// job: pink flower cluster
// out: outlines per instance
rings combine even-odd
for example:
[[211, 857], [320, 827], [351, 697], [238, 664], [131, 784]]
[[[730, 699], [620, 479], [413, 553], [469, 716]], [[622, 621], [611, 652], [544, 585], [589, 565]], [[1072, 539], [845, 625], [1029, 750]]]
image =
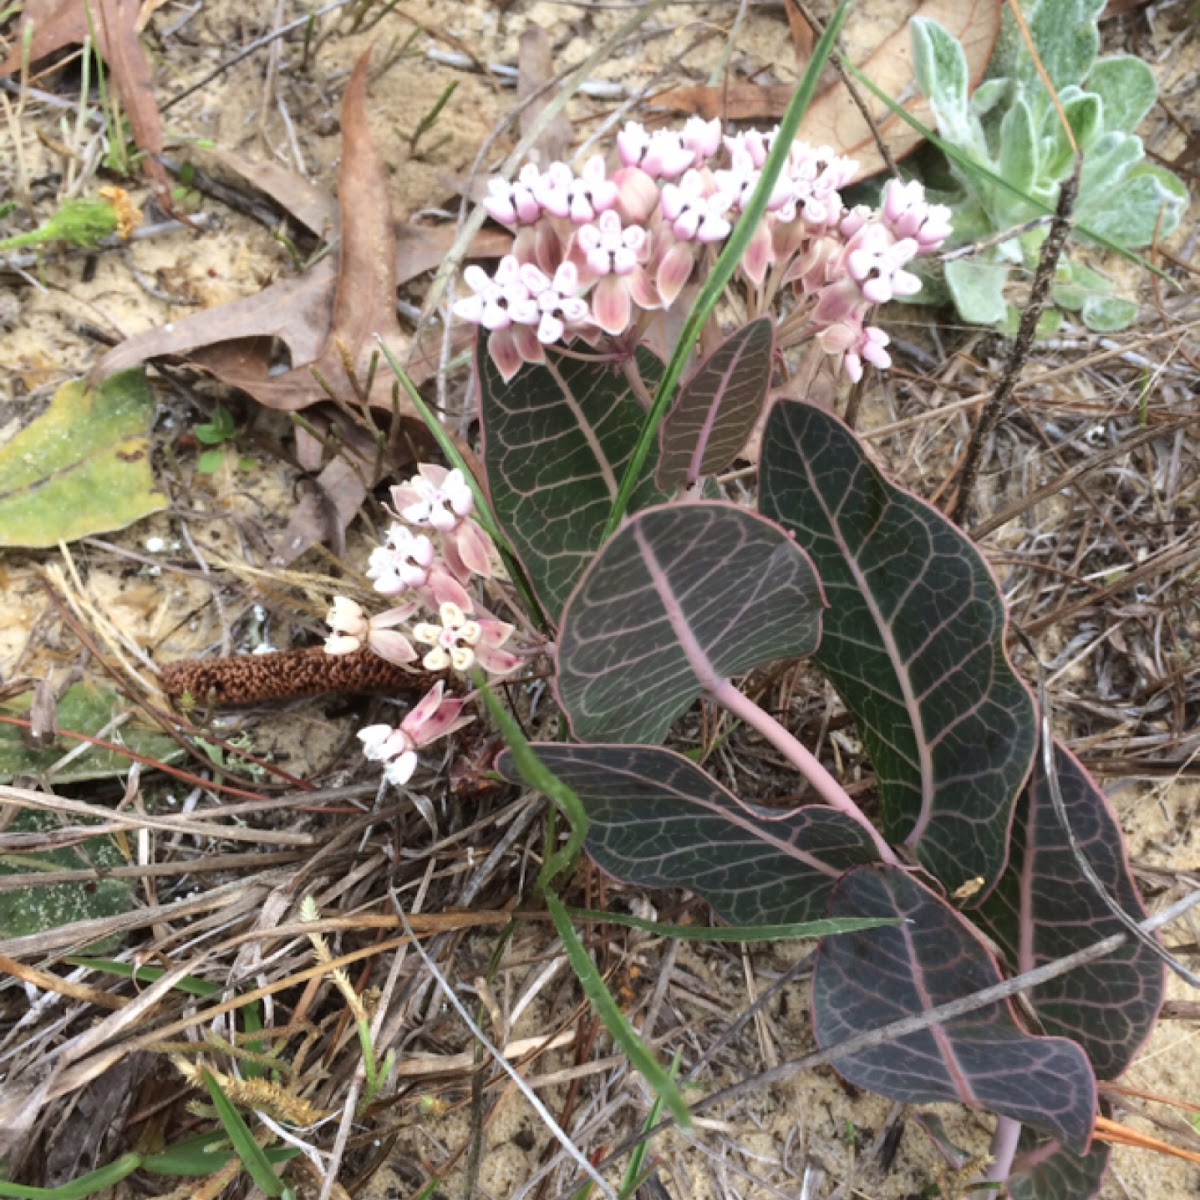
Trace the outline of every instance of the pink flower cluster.
[[[396, 606], [372, 617], [351, 598], [336, 595], [325, 620], [332, 631], [325, 643], [326, 653], [337, 655], [355, 652], [364, 647], [395, 664], [406, 666], [419, 660], [427, 671], [466, 673], [477, 665], [495, 676], [514, 671], [522, 659], [505, 648], [514, 628], [477, 607], [465, 585], [474, 577], [488, 578], [492, 575], [490, 541], [472, 517], [475, 499], [461, 471], [421, 463], [418, 475], [391, 490], [397, 522], [392, 524], [382, 545], [371, 552], [367, 573], [378, 593], [401, 599]], [[468, 698], [446, 697], [441, 680], [397, 726], [373, 725], [358, 732], [367, 759], [386, 763], [385, 778], [395, 785], [409, 781], [417, 764], [417, 750], [469, 722], [460, 714]], [[423, 609], [437, 612], [437, 621], [412, 621]], [[412, 643], [428, 647], [422, 657]]]
[[[507, 380], [526, 362], [544, 362], [544, 346], [578, 339], [595, 346], [603, 335], [636, 340], [652, 312], [669, 309], [688, 285], [701, 280], [756, 188], [776, 132], [749, 131], [723, 135], [721, 123], [693, 117], [678, 131], [648, 130], [629, 122], [616, 137], [617, 166], [611, 170], [599, 154], [576, 171], [561, 161], [543, 170], [526, 163], [513, 182], [491, 179], [483, 205], [492, 217], [515, 232], [513, 247], [491, 276], [474, 264], [462, 276], [471, 293], [454, 304], [454, 314], [487, 330], [489, 355]], [[840, 191], [856, 176], [857, 163], [826, 148], [795, 141], [740, 265], [740, 274], [751, 287], [750, 306], [765, 312], [781, 289], [789, 287], [796, 303], [785, 319], [789, 343], [816, 338], [823, 351], [840, 359], [849, 378], [860, 379], [865, 361], [887, 368], [887, 334], [864, 323], [872, 306], [918, 292], [921, 282], [904, 267], [916, 256], [938, 249], [950, 232], [950, 209], [927, 203], [920, 182], [889, 181], [880, 210], [844, 207]]]

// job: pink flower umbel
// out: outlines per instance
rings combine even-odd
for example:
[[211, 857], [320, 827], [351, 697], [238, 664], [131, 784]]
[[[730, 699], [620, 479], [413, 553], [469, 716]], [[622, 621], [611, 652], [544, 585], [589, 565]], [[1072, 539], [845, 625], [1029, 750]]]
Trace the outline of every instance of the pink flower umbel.
[[[577, 340], [603, 357], [628, 355], [634, 335], [668, 339], [678, 322], [649, 320], [650, 312], [670, 310], [719, 253], [754, 194], [779, 135], [778, 128], [724, 133], [721, 122], [692, 117], [680, 128], [662, 130], [629, 121], [616, 136], [616, 168], [610, 171], [602, 154], [592, 155], [578, 171], [558, 160], [542, 170], [527, 163], [512, 182], [492, 181], [483, 205], [492, 217], [516, 232], [513, 247], [491, 278], [476, 266], [463, 273], [470, 294], [454, 304], [454, 313], [486, 330], [489, 356], [507, 381], [526, 363], [545, 363], [545, 347]], [[738, 282], [753, 285], [732, 306], [752, 317], [775, 312], [779, 350], [813, 339], [855, 376], [867, 362], [882, 368], [890, 362], [881, 333], [865, 331], [870, 308], [915, 295], [922, 288], [919, 277], [905, 268], [915, 256], [935, 251], [950, 234], [950, 209], [928, 202], [920, 182], [889, 181], [878, 209], [863, 205], [847, 210], [841, 193], [858, 175], [858, 164], [830, 148], [794, 140], [738, 265]], [[783, 313], [775, 305], [785, 287], [796, 303]]]
[[401, 786], [410, 780], [418, 763], [417, 750], [467, 725], [473, 718], [460, 716], [466, 701], [460, 698], [444, 696], [444, 684], [440, 681], [404, 718], [398, 728], [384, 723], [365, 727], [356, 734], [363, 744], [363, 754], [368, 760], [386, 762], [385, 779], [394, 786]]
[[450, 572], [460, 583], [466, 583], [472, 575], [491, 577], [491, 542], [472, 517], [475, 505], [474, 497], [461, 470], [450, 470], [434, 464], [419, 464], [418, 475], [391, 490], [392, 502], [400, 516], [411, 524], [436, 530], [441, 536], [443, 557]]
[[501, 648], [513, 632], [513, 626], [488, 617], [471, 620], [454, 604], [443, 604], [439, 610], [440, 624], [421, 623], [413, 627], [413, 638], [418, 642], [432, 647], [421, 662], [427, 670], [438, 671], [448, 669], [466, 673], [476, 663], [491, 674], [507, 674], [519, 665], [521, 659]]

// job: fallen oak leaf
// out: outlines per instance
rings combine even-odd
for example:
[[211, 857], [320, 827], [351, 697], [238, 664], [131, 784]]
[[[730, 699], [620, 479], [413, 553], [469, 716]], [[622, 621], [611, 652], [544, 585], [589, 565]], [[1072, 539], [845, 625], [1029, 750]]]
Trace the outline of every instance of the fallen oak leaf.
[[[31, 65], [40, 62], [64, 48], [82, 45], [93, 36], [96, 50], [109, 69], [115, 91], [127, 117], [134, 142], [145, 155], [144, 167], [159, 193], [169, 201], [170, 183], [158, 159], [164, 148], [163, 127], [148, 63], [138, 38], [143, 22], [143, 9], [137, 0], [27, 0], [13, 48], [0, 64], [0, 78], [20, 69], [26, 58]], [[113, 129], [109, 136], [120, 137], [121, 131]], [[156, 6], [147, 5], [146, 14]]]
[[[935, 20], [962, 43], [967, 60], [972, 90], [982, 76], [1000, 31], [1001, 0], [926, 0], [868, 56], [859, 69], [924, 125], [932, 127], [934, 122], [928, 101], [921, 95], [915, 83], [909, 25], [912, 15]], [[868, 178], [885, 167], [868, 122], [852, 100], [845, 82], [840, 80], [814, 98], [801, 124], [799, 136], [812, 145], [831, 145], [837, 153], [859, 161], [858, 179]], [[676, 87], [649, 98], [652, 105], [729, 121], [780, 119], [795, 92], [792, 84], [770, 85], [734, 81], [726, 85]], [[884, 106], [872, 112], [872, 120], [896, 160], [912, 152], [924, 139]]]

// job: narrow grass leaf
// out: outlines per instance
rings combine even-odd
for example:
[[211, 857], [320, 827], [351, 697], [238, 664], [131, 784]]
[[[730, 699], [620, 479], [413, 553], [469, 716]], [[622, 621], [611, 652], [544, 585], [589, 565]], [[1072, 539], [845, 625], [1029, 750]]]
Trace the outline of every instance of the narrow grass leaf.
[[546, 891], [544, 899], [571, 966], [595, 1012], [630, 1062], [648, 1083], [657, 1096], [661, 1097], [681, 1127], [690, 1129], [691, 1121], [689, 1110], [675, 1081], [640, 1038], [620, 1008], [576, 933], [565, 907], [552, 893]]
[[281, 1197], [285, 1190], [284, 1184], [275, 1172], [269, 1159], [237, 1109], [224, 1093], [217, 1082], [209, 1072], [202, 1069], [201, 1076], [211, 1096], [218, 1116], [242, 1164], [258, 1188], [271, 1197]]
[[837, 934], [855, 932], [878, 927], [898, 924], [898, 920], [882, 918], [843, 918], [784, 924], [708, 927], [660, 923], [625, 914], [573, 908], [567, 908], [568, 915], [575, 920], [619, 925], [641, 930], [662, 937], [680, 940], [728, 943], [746, 943], [801, 939], [816, 939]]
[[142, 1156], [131, 1152], [105, 1166], [55, 1188], [46, 1188], [27, 1186], [0, 1181], [0, 1198], [11, 1198], [15, 1200], [81, 1200], [111, 1188], [142, 1165]]
[[547, 888], [556, 875], [566, 868], [582, 848], [588, 828], [588, 819], [583, 805], [573, 790], [563, 783], [540, 761], [517, 723], [491, 691], [481, 673], [476, 671], [473, 680], [488, 711], [504, 738], [518, 772], [527, 784], [549, 797], [563, 812], [571, 826], [571, 832], [565, 845], [547, 858], [539, 877], [539, 887]]

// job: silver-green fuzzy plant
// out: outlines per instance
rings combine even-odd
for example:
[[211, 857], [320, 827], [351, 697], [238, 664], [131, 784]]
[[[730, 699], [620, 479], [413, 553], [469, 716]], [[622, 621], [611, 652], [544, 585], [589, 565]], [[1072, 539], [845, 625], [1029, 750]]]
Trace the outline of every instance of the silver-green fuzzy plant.
[[[937, 198], [953, 207], [955, 245], [975, 244], [1012, 229], [1017, 235], [944, 265], [944, 282], [961, 318], [971, 323], [1015, 328], [1016, 314], [1004, 291], [1012, 267], [1034, 268], [1046, 225], [1022, 233], [1017, 228], [1044, 213], [1015, 193], [1019, 192], [1052, 209], [1073, 169], [1073, 154], [1056, 108], [1007, 9], [1004, 27], [985, 80], [969, 98], [967, 63], [960, 43], [933, 20], [915, 18], [911, 25], [917, 81], [932, 106], [940, 138], [963, 157], [1007, 181], [1016, 191], [1008, 190], [963, 162], [949, 161], [956, 189]], [[1032, 39], [1084, 158], [1075, 210], [1075, 241], [1089, 242], [1089, 233], [1125, 251], [1142, 247], [1173, 232], [1187, 204], [1187, 189], [1170, 171], [1144, 161], [1143, 143], [1134, 131], [1157, 99], [1157, 84], [1148, 65], [1129, 54], [1098, 58], [1098, 19], [1106, 0], [1032, 0], [1022, 5]], [[1111, 282], [1079, 262], [1062, 261], [1051, 297], [1060, 310], [1076, 311], [1093, 331], [1113, 331], [1129, 325], [1139, 312], [1134, 301], [1114, 294]]]

